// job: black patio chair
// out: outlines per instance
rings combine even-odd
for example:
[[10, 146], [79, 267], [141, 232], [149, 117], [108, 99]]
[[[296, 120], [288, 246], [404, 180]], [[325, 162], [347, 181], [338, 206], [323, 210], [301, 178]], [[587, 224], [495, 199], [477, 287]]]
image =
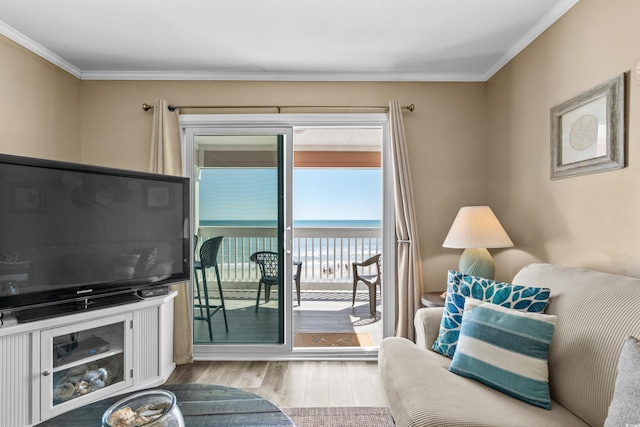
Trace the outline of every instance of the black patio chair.
[[[260, 269], [261, 274], [261, 278], [259, 282], [257, 299], [256, 300], [256, 312], [258, 308], [262, 285], [263, 283], [265, 286], [265, 302], [269, 302], [270, 298], [270, 287], [279, 284], [278, 265], [278, 258], [277, 253], [268, 251], [262, 251], [254, 253], [250, 257], [250, 261], [257, 263]], [[293, 275], [293, 279], [295, 283], [298, 305], [301, 304], [300, 280], [301, 276], [302, 262], [294, 262], [295, 273]]]
[[265, 303], [270, 301], [270, 290], [271, 286], [279, 286], [279, 280], [278, 253], [267, 251], [254, 252], [250, 257], [250, 261], [255, 262], [259, 267], [261, 275], [258, 285], [258, 290], [255, 310], [258, 310], [262, 286], [264, 283], [265, 289]]
[[[211, 317], [222, 308], [226, 330], [228, 333], [228, 326], [225, 303], [223, 293], [217, 259], [218, 252], [224, 236], [218, 236], [207, 240], [203, 243], [200, 249], [200, 262], [194, 262], [194, 273], [197, 292], [198, 303], [194, 305], [194, 309], [204, 310], [206, 314], [198, 316], [194, 316], [194, 320], [203, 320], [207, 321], [208, 325], [210, 340], [213, 341]], [[210, 268], [214, 268], [217, 281], [220, 299], [220, 305], [211, 305], [208, 292], [206, 271]], [[203, 279], [203, 299], [200, 298], [200, 289], [197, 271], [201, 271]]]

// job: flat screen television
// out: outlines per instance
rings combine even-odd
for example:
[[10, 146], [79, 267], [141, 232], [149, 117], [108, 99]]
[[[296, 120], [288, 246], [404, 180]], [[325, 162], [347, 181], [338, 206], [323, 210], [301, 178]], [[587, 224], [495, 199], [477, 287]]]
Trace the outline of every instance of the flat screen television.
[[168, 284], [188, 280], [191, 272], [189, 178], [139, 172], [0, 154], [0, 312], [13, 312], [20, 323], [65, 314], [71, 311], [94, 308], [137, 301], [139, 292], [165, 289]]

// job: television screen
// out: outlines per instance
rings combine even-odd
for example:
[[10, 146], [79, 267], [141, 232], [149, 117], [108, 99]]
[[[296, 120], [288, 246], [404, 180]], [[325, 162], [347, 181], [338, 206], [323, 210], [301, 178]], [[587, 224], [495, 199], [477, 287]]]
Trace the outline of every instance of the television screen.
[[153, 174], [5, 155], [0, 155], [0, 310], [24, 308], [108, 294], [127, 292], [190, 279], [189, 178]]

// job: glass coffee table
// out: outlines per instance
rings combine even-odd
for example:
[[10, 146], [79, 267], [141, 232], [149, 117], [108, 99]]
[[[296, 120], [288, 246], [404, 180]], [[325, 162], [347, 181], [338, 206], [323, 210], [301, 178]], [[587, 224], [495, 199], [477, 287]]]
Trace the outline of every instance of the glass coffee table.
[[[271, 402], [255, 394], [231, 387], [219, 385], [205, 384], [172, 384], [156, 388], [170, 391], [175, 394], [187, 427], [208, 427], [223, 426], [227, 427], [242, 426], [269, 426], [278, 427], [295, 426], [290, 418]], [[38, 424], [39, 427], [63, 427], [100, 426], [102, 414], [114, 403], [122, 399], [132, 392], [104, 399], [76, 409]]]

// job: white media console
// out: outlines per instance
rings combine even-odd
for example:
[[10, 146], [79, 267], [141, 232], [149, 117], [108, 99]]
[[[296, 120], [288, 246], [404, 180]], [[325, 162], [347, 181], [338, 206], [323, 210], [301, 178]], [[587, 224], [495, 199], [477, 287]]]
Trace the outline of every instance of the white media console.
[[29, 426], [107, 396], [163, 384], [176, 367], [173, 358], [173, 308], [176, 291], [167, 295], [148, 298], [138, 302], [94, 310], [84, 311], [48, 319], [19, 324], [12, 316], [5, 313], [0, 331], [0, 427], [14, 427]]

